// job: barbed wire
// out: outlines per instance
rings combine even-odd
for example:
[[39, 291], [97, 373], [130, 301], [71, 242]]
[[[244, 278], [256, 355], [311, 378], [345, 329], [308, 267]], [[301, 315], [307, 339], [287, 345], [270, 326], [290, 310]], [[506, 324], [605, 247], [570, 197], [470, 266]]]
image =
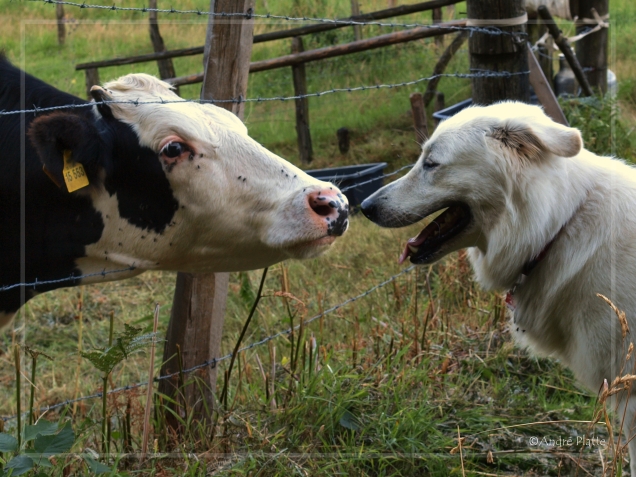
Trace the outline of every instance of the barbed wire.
[[126, 104], [138, 105], [151, 104], [196, 103], [202, 104], [263, 102], [284, 101], [324, 96], [330, 94], [382, 89], [390, 89], [415, 85], [424, 82], [443, 77], [452, 77], [464, 79], [473, 78], [507, 78], [519, 75], [528, 75], [530, 71], [514, 72], [479, 71], [474, 73], [443, 73], [399, 83], [368, 85], [345, 88], [334, 88], [319, 92], [290, 96], [243, 98], [201, 100], [203, 99], [187, 99], [147, 101], [132, 100], [112, 101], [95, 101], [84, 103], [63, 105], [40, 108], [34, 105], [33, 109], [16, 110], [8, 111], [4, 110], [0, 111], [0, 116], [5, 115], [39, 113], [68, 109], [74, 109], [89, 108], [97, 105]]
[[251, 19], [255, 18], [287, 21], [292, 22], [307, 22], [337, 24], [345, 26], [375, 26], [397, 28], [412, 28], [423, 27], [423, 28], [478, 32], [497, 36], [501, 35], [516, 36], [527, 36], [526, 32], [508, 32], [496, 27], [454, 26], [420, 23], [407, 23], [364, 21], [349, 19], [338, 19], [311, 17], [296, 17], [288, 15], [280, 15], [268, 13], [264, 14], [257, 14], [252, 11], [232, 13], [226, 12], [214, 12], [197, 9], [193, 10], [164, 9], [143, 7], [122, 7], [94, 4], [80, 3], [61, 0], [27, 0], [33, 2], [41, 2], [49, 4], [72, 6], [82, 8], [115, 11], [129, 11], [145, 13], [192, 14], [199, 16], [209, 16], [221, 18], [238, 18]]
[[[412, 168], [416, 164], [414, 163], [402, 167], [390, 173], [384, 174], [380, 176], [342, 188], [340, 190], [342, 193], [347, 191], [388, 177], [394, 176], [404, 170]], [[359, 177], [366, 174], [363, 172], [358, 172], [353, 174], [347, 174], [347, 178], [354, 177]], [[337, 179], [334, 182], [336, 186], [338, 186]]]
[[38, 281], [37, 277], [34, 282], [28, 283], [20, 283], [4, 286], [0, 286], [0, 293], [17, 287], [34, 288], [38, 286], [50, 284], [54, 284], [77, 280], [97, 276], [105, 276], [111, 274], [135, 270], [136, 268], [133, 264], [132, 266], [123, 269], [106, 271], [105, 269], [100, 272], [97, 272], [76, 276], [72, 274], [68, 277], [59, 279]]
[[[262, 345], [281, 336], [289, 334], [301, 327], [307, 326], [318, 319], [336, 311], [345, 306], [367, 296], [376, 290], [383, 287], [415, 269], [416, 265], [412, 265], [363, 292], [319, 313], [295, 326], [278, 332], [263, 339], [255, 342], [238, 350], [237, 355], [241, 353]], [[159, 382], [168, 379], [185, 374], [189, 374], [200, 369], [208, 367], [214, 368], [218, 363], [232, 358], [232, 352], [219, 358], [213, 358], [190, 368], [154, 378], [153, 383]], [[103, 392], [98, 392], [93, 394], [67, 400], [48, 406], [40, 407], [37, 411], [41, 413], [57, 409], [75, 403], [98, 398], [103, 396]], [[106, 393], [110, 395], [127, 391], [146, 386], [150, 383], [147, 381], [115, 388]], [[4, 422], [17, 418], [17, 414], [10, 416], [4, 416], [0, 417]]]

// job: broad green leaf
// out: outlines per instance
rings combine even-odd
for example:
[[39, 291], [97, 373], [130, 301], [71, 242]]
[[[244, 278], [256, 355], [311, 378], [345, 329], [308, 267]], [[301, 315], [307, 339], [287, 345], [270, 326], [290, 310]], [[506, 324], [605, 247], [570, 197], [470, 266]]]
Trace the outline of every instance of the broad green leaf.
[[90, 469], [92, 473], [98, 474], [111, 473], [112, 469], [93, 458], [88, 455], [84, 454], [83, 457]]
[[53, 435], [59, 431], [58, 424], [57, 422], [52, 422], [41, 419], [34, 425], [26, 425], [24, 433], [24, 442], [30, 441], [34, 439], [39, 435]]
[[35, 438], [33, 452], [44, 458], [69, 451], [74, 443], [75, 437], [70, 422], [63, 427], [59, 433], [52, 435], [40, 435]]
[[142, 328], [138, 328], [125, 324], [125, 331], [117, 335], [112, 346], [110, 347], [89, 352], [82, 352], [81, 355], [88, 360], [99, 370], [105, 374], [109, 374], [113, 368], [125, 359], [133, 352], [138, 351], [151, 345], [156, 334], [154, 333], [148, 333], [141, 335]]
[[17, 439], [10, 435], [5, 433], [0, 433], [0, 452], [12, 452], [17, 450], [18, 446]]
[[33, 455], [29, 455], [34, 461], [36, 465], [41, 467], [48, 468], [53, 468], [54, 466], [52, 462], [47, 458], [41, 457], [37, 460]]
[[18, 476], [23, 474], [29, 471], [33, 468], [34, 464], [33, 460], [29, 457], [25, 455], [18, 455], [13, 458], [9, 461], [5, 467], [5, 472], [12, 468], [11, 476]]

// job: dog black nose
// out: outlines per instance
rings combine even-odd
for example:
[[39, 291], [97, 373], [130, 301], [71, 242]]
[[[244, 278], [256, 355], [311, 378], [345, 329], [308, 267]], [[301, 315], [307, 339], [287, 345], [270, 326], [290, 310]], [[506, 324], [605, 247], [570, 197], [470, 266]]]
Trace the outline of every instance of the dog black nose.
[[375, 221], [377, 214], [377, 207], [375, 203], [371, 198], [367, 198], [362, 202], [361, 206], [361, 210], [365, 217], [372, 221]]

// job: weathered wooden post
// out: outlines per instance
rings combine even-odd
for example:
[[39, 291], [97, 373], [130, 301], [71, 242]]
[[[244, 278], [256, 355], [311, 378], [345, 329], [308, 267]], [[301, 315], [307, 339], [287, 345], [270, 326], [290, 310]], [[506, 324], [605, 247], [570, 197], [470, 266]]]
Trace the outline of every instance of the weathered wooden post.
[[64, 45], [65, 41], [66, 34], [64, 18], [64, 11], [63, 4], [59, 3], [56, 6], [57, 31], [58, 42], [59, 46]]
[[417, 92], [410, 95], [410, 101], [414, 124], [414, 128], [418, 144], [423, 144], [429, 137], [427, 125], [426, 111], [422, 93]]
[[[351, 0], [351, 16], [355, 17], [360, 15], [360, 12], [358, 0]], [[362, 38], [362, 30], [361, 25], [355, 25], [353, 26], [354, 30], [354, 37], [356, 41], [361, 40]]]
[[342, 127], [337, 130], [337, 134], [339, 150], [341, 154], [345, 154], [349, 151], [350, 145], [350, 136], [348, 128]]
[[[504, 71], [512, 73], [528, 72], [526, 25], [527, 17], [524, 7], [524, 0], [511, 0], [503, 2], [486, 2], [478, 0], [467, 0], [468, 26], [483, 27], [496, 27], [509, 34], [495, 35], [474, 31], [469, 38], [470, 67], [474, 71]], [[505, 99], [529, 102], [529, 74], [516, 74], [508, 77], [476, 77], [472, 79], [473, 100], [475, 104], [487, 105]]]
[[[187, 369], [220, 356], [221, 342], [229, 273], [203, 274], [195, 275], [178, 273], [172, 312], [164, 352], [164, 364], [161, 371], [162, 375], [179, 371], [179, 353], [183, 368]], [[253, 10], [254, 0], [210, 0], [210, 12], [246, 13], [246, 17], [233, 17], [227, 20], [210, 15], [206, 39], [205, 68], [201, 99], [215, 99], [245, 98], [252, 46], [253, 22], [248, 16]], [[215, 407], [216, 367], [206, 367], [198, 375], [202, 380], [203, 386], [189, 385], [183, 392], [188, 412], [195, 413], [194, 420], [203, 421], [209, 417], [205, 412], [204, 401], [209, 410]], [[176, 400], [177, 392], [177, 381], [163, 380], [158, 390]], [[244, 103], [237, 102], [217, 104], [243, 118]], [[178, 421], [168, 413], [167, 420], [171, 427], [178, 428]]]
[[[309, 123], [309, 118], [308, 97], [300, 97], [295, 100], [296, 123], [297, 139], [300, 158], [303, 164], [309, 164], [313, 158], [313, 151]], [[305, 64], [303, 63], [292, 65], [292, 73], [295, 96], [305, 96], [307, 92]], [[304, 51], [302, 37], [293, 37], [292, 42], [291, 54], [295, 54]]]
[[86, 68], [85, 73], [86, 96], [89, 100], [93, 99], [90, 93], [91, 88], [95, 85], [100, 85], [99, 70], [96, 68]]
[[[162, 37], [159, 30], [156, 8], [157, 10], [157, 0], [149, 0], [149, 26], [151, 43], [155, 52], [160, 52], [167, 51]], [[161, 79], [167, 79], [176, 77], [176, 75], [172, 60], [173, 59], [168, 59], [158, 60], [157, 62], [159, 73]], [[178, 95], [178, 86], [176, 91]]]
[[[608, 46], [608, 27], [602, 27], [597, 31], [590, 34], [579, 40], [576, 44], [576, 54], [580, 64], [587, 74], [588, 81], [593, 90], [599, 90], [604, 94], [607, 90]], [[578, 0], [578, 17], [576, 31], [577, 34], [594, 27], [600, 22], [608, 22], [609, 0]]]
[[[434, 24], [441, 23], [443, 19], [443, 12], [441, 7], [436, 8], [432, 9], [432, 23]], [[440, 47], [443, 46], [444, 42], [444, 36], [436, 36], [435, 39], [435, 45]]]

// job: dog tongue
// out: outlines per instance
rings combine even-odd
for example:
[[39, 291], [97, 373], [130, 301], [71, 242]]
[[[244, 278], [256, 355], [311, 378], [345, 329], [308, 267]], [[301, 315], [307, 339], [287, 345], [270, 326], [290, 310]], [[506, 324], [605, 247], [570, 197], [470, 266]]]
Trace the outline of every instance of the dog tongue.
[[410, 247], [416, 248], [423, 244], [430, 234], [429, 226], [427, 226], [416, 236], [408, 240], [399, 258], [398, 263], [401, 264], [411, 255], [415, 253]]

